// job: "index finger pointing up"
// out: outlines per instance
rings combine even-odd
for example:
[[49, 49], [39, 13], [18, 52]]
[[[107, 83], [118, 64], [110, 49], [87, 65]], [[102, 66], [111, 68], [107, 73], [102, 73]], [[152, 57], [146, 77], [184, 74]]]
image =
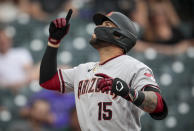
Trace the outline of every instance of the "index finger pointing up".
[[69, 10], [66, 17], [66, 23], [68, 24], [70, 19], [73, 12], [72, 8], [71, 10], [70, 8]]

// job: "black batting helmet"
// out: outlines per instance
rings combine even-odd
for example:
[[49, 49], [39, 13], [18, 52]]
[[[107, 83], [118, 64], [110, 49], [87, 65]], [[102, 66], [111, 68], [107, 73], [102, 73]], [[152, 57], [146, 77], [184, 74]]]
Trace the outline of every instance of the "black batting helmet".
[[[119, 12], [111, 12], [106, 15], [105, 15], [98, 13], [93, 16], [93, 20], [96, 25], [101, 25], [103, 22], [108, 20], [109, 21], [113, 22], [117, 27], [112, 29], [107, 27], [104, 27], [100, 29], [97, 30], [99, 30], [103, 29], [104, 30], [99, 33], [98, 32], [97, 38], [100, 37], [99, 39], [105, 41], [106, 41], [118, 46], [123, 49], [126, 54], [136, 43], [137, 37], [137, 32], [135, 28], [134, 23], [126, 16]], [[104, 31], [106, 33], [101, 33]], [[115, 37], [115, 36], [119, 36], [120, 37]], [[102, 34], [104, 35], [101, 35]]]

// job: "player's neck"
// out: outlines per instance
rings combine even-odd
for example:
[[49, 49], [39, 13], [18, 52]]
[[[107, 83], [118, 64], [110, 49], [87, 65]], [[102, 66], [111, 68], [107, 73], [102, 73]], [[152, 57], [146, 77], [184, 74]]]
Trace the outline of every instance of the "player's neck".
[[101, 64], [110, 59], [116, 56], [122, 55], [123, 53], [122, 49], [118, 48], [120, 47], [110, 46], [112, 47], [104, 47], [98, 50], [100, 57], [100, 59], [99, 63]]

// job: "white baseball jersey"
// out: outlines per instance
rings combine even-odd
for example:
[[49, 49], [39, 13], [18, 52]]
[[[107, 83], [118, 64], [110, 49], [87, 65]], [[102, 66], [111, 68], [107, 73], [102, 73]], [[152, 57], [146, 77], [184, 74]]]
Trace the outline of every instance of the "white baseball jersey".
[[140, 122], [140, 118], [142, 111], [141, 109], [137, 107], [132, 103], [121, 97], [111, 93], [111, 91], [106, 92], [102, 93], [96, 86], [99, 77], [95, 76], [96, 73], [103, 73], [114, 78], [118, 77], [128, 83], [129, 88], [133, 88], [138, 90], [142, 90], [147, 85], [152, 85], [152, 87], [157, 88], [158, 86], [153, 76], [152, 70], [144, 64], [137, 60], [129, 56], [125, 55], [121, 55], [112, 59], [101, 65], [97, 62], [92, 62], [84, 64], [80, 64], [80, 65], [71, 69], [59, 69], [58, 71], [60, 78], [61, 88], [61, 92], [66, 92], [69, 90], [73, 90], [75, 94], [77, 113], [80, 126], [83, 131], [140, 131], [141, 127]]

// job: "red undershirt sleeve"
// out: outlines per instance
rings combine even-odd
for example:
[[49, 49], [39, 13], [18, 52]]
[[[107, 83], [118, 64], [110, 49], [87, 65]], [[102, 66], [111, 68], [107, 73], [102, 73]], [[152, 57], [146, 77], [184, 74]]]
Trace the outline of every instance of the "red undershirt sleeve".
[[42, 87], [46, 89], [51, 90], [60, 91], [60, 83], [58, 73], [57, 71], [56, 73], [52, 78], [45, 82], [39, 85]]
[[162, 119], [166, 118], [166, 117], [168, 114], [168, 109], [167, 105], [165, 101], [160, 94], [161, 93], [155, 92], [157, 96], [157, 105], [155, 109], [152, 113], [149, 113], [152, 118], [156, 120], [162, 120]]
[[157, 96], [157, 104], [156, 109], [152, 112], [154, 113], [163, 112], [164, 105], [163, 102], [162, 97], [159, 93], [155, 92], [155, 93]]

